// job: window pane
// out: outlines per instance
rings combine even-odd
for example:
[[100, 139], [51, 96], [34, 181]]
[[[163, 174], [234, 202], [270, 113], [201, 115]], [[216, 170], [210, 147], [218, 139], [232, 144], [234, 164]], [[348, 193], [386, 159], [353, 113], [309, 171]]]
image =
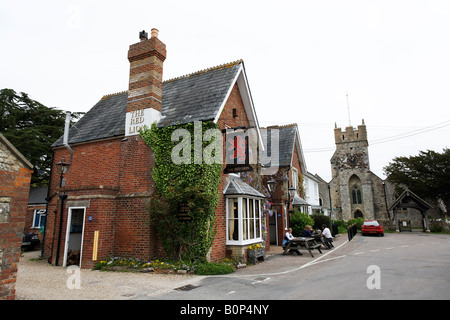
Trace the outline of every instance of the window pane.
[[228, 240], [239, 240], [238, 235], [239, 228], [238, 211], [238, 199], [234, 198], [230, 199], [228, 199]]
[[243, 198], [242, 206], [243, 224], [243, 240], [248, 240], [248, 220], [247, 203], [247, 199], [245, 198]]
[[45, 225], [46, 215], [41, 215], [40, 220], [40, 227], [44, 227]]
[[232, 219], [228, 221], [229, 227], [229, 235], [228, 239], [231, 240], [239, 240], [238, 236], [239, 224], [239, 220], [237, 219]]
[[260, 208], [260, 200], [256, 200], [255, 203], [255, 208], [256, 226], [256, 236], [257, 238], [261, 237], [261, 225]]
[[254, 199], [249, 199], [249, 212], [250, 220], [249, 218], [250, 230], [250, 239], [254, 239], [255, 237], [255, 221], [254, 216], [255, 218], [254, 211]]
[[238, 204], [237, 199], [233, 198], [232, 199], [228, 199], [228, 218], [231, 219], [238, 218]]

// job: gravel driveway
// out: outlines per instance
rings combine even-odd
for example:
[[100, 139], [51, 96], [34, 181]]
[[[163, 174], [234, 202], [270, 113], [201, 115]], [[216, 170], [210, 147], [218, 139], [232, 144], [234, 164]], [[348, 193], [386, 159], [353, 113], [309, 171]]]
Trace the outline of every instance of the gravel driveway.
[[204, 277], [192, 275], [184, 275], [170, 274], [170, 275], [147, 273], [132, 273], [104, 272], [85, 269], [80, 269], [80, 289], [75, 288], [71, 289], [67, 286], [73, 286], [76, 273], [65, 268], [52, 266], [45, 260], [37, 260], [40, 253], [39, 249], [38, 251], [26, 252], [21, 256], [18, 266], [18, 271], [16, 285], [16, 299], [21, 300], [102, 300], [106, 299], [113, 300], [121, 300], [157, 297], [174, 289], [180, 287], [200, 281]]

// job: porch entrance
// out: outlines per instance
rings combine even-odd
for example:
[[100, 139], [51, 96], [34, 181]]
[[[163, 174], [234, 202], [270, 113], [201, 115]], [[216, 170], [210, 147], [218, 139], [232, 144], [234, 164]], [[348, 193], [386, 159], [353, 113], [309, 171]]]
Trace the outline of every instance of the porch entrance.
[[81, 267], [81, 263], [84, 231], [84, 221], [86, 208], [82, 208], [69, 208], [68, 218], [66, 232], [66, 237], [64, 255], [63, 267], [71, 265], [76, 265]]
[[399, 232], [400, 230], [400, 226], [399, 222], [398, 215], [401, 211], [403, 212], [409, 209], [414, 209], [420, 212], [422, 220], [423, 230], [425, 232], [430, 232], [429, 222], [426, 212], [433, 207], [407, 188], [394, 202], [388, 209], [388, 211], [393, 211], [394, 215], [394, 222], [396, 226], [396, 231]]
[[361, 211], [358, 209], [354, 211], [354, 218], [363, 218], [363, 214], [362, 211]]

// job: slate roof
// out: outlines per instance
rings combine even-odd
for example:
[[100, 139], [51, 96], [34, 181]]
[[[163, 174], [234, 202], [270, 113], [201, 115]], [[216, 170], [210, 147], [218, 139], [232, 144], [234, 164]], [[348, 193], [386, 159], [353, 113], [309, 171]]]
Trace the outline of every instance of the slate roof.
[[157, 126], [160, 127], [188, 123], [200, 120], [214, 120], [221, 106], [227, 95], [229, 89], [236, 77], [237, 73], [240, 68], [241, 61], [202, 71], [172, 80], [163, 83], [161, 119]]
[[[104, 97], [95, 105], [80, 119], [73, 125], [69, 128], [69, 134], [68, 143], [72, 144], [107, 138], [124, 135], [125, 133], [125, 119], [127, 104], [128, 92], [123, 92], [118, 94]], [[63, 144], [63, 137], [61, 136], [51, 147], [60, 146]]]
[[279, 166], [277, 167], [289, 166], [291, 165], [291, 161], [294, 150], [294, 145], [296, 134], [298, 129], [296, 124], [290, 124], [292, 125], [280, 126], [272, 126], [267, 128], [266, 130], [277, 129], [279, 138], [278, 141], [278, 157], [274, 156], [273, 152], [277, 151], [275, 146], [272, 148], [271, 138], [266, 137], [265, 142], [266, 147], [267, 145], [267, 150], [271, 150], [272, 153], [268, 157], [265, 153], [261, 158], [261, 163], [266, 164], [271, 163], [271, 166]]
[[[187, 123], [199, 120], [205, 121], [214, 120], [222, 105], [234, 80], [235, 80], [243, 62], [241, 60], [200, 71], [163, 82], [162, 91], [162, 104], [161, 117], [158, 127]], [[95, 105], [76, 123], [70, 128], [68, 143], [72, 144], [125, 135], [125, 120], [128, 91], [105, 96]], [[61, 137], [51, 146], [54, 147], [63, 145], [63, 137]]]
[[240, 178], [234, 178], [232, 177], [230, 181], [226, 187], [224, 191], [224, 195], [228, 196], [233, 195], [243, 195], [252, 196], [260, 198], [265, 198], [265, 196], [257, 190], [241, 180]]
[[28, 204], [46, 204], [46, 202], [45, 198], [47, 197], [48, 187], [49, 186], [41, 186], [39, 187], [34, 187], [30, 188], [28, 199]]
[[294, 196], [293, 202], [293, 206], [299, 206], [304, 205], [311, 206], [308, 202], [296, 194]]

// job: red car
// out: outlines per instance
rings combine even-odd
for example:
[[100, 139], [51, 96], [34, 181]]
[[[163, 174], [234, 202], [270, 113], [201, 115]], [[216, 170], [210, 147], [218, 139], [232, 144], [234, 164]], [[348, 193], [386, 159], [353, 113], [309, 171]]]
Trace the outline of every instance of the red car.
[[382, 226], [375, 220], [365, 220], [361, 228], [362, 235], [375, 234], [377, 234], [381, 236], [384, 236], [384, 231]]

